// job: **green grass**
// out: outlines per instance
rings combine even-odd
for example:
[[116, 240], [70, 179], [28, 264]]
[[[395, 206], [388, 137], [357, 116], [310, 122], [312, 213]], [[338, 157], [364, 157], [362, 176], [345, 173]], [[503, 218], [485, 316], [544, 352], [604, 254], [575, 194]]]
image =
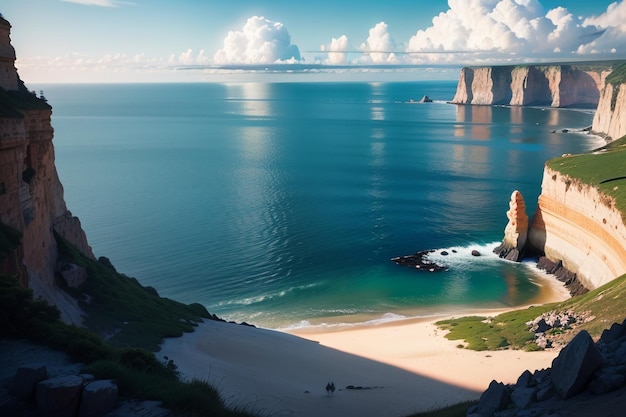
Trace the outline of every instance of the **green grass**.
[[612, 84], [612, 85], [616, 86], [620, 84], [626, 83], [626, 64], [622, 64], [616, 68], [615, 69], [606, 79], [606, 83]]
[[51, 107], [43, 100], [38, 98], [26, 89], [22, 83], [19, 91], [7, 91], [1, 88], [0, 89], [0, 117], [11, 118], [22, 118], [23, 116], [20, 110], [51, 109]]
[[68, 325], [59, 320], [60, 312], [54, 307], [48, 306], [45, 302], [33, 300], [32, 290], [19, 285], [16, 277], [0, 276], [0, 338], [24, 339], [65, 352], [73, 359], [86, 364], [82, 371], [89, 373], [100, 379], [116, 379], [120, 395], [143, 400], [161, 400], [164, 406], [180, 415], [241, 417], [254, 415], [243, 410], [231, 410], [226, 407], [215, 389], [207, 383], [202, 381], [185, 382], [180, 379], [174, 362], [160, 363], [152, 352], [142, 349], [117, 347], [105, 342], [102, 338], [86, 329]]
[[534, 335], [529, 331], [526, 323], [549, 311], [561, 311], [572, 310], [579, 313], [589, 312], [594, 318], [588, 322], [577, 326], [577, 330], [586, 329], [593, 337], [598, 338], [604, 329], [609, 327], [614, 323], [622, 323], [626, 317], [626, 274], [584, 295], [572, 298], [563, 302], [535, 306], [525, 309], [508, 312], [497, 316], [487, 321], [487, 317], [475, 316], [458, 318], [440, 321], [436, 323], [440, 328], [450, 331], [444, 336], [450, 340], [463, 340], [466, 344], [465, 348], [479, 351], [509, 348], [514, 349], [522, 349], [530, 351], [539, 349], [534, 342]]
[[[602, 148], [599, 152], [555, 158], [547, 162], [549, 168], [568, 176], [572, 179], [571, 186], [577, 186], [590, 185], [596, 188], [602, 193], [614, 199], [616, 208], [620, 211], [626, 223], [626, 135]], [[608, 205], [612, 204], [610, 198], [604, 202]]]
[[81, 301], [80, 305], [88, 315], [85, 324], [91, 330], [101, 335], [108, 335], [110, 342], [118, 346], [142, 347], [154, 351], [158, 350], [163, 338], [180, 336], [185, 332], [191, 332], [201, 319], [215, 319], [200, 303], [187, 305], [170, 299], [159, 297], [155, 290], [140, 285], [137, 281], [115, 271], [104, 264], [84, 256], [64, 239], [56, 235], [61, 259], [86, 268], [88, 275], [86, 282], [77, 289], [67, 289], [73, 296]]

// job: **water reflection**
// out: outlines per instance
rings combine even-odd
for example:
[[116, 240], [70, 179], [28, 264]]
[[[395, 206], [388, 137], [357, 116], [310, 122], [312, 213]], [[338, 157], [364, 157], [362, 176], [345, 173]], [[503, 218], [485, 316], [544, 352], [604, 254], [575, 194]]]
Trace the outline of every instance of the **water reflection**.
[[471, 139], [482, 140], [489, 140], [491, 137], [492, 113], [492, 106], [480, 106], [458, 105], [457, 104], [455, 132], [455, 136], [460, 137], [466, 137], [469, 131]]
[[240, 99], [240, 107], [236, 113], [251, 117], [268, 117], [272, 115], [272, 111], [271, 102], [266, 98], [271, 96], [270, 87], [271, 89], [271, 84], [263, 83], [245, 83], [241, 84], [232, 84], [228, 85], [229, 95], [234, 97], [236, 99]]

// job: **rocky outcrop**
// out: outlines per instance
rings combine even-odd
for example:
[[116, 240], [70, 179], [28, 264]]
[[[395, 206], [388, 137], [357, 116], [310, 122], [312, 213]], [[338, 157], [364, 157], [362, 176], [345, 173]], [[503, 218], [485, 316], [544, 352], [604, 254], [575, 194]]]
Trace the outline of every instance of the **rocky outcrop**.
[[580, 182], [553, 170], [545, 166], [542, 183], [542, 190], [528, 236], [529, 243], [553, 262], [562, 261], [562, 266], [574, 273], [587, 289], [595, 289], [626, 273], [626, 227], [620, 213], [612, 199], [601, 193], [594, 187]]
[[[554, 410], [560, 410], [559, 415], [619, 415], [623, 412], [624, 396], [626, 389], [626, 322], [619, 324], [613, 324], [610, 329], [604, 331], [599, 341], [595, 343], [586, 331], [579, 332], [554, 360], [551, 368], [533, 372], [525, 371], [513, 385], [506, 385], [493, 381], [481, 396], [478, 404], [468, 410], [467, 415], [488, 417], [497, 415], [518, 416], [554, 416]], [[582, 409], [581, 404], [592, 406]], [[611, 392], [617, 394], [610, 397]]]
[[522, 258], [527, 239], [528, 225], [529, 223], [525, 208], [525, 203], [522, 194], [516, 189], [511, 196], [507, 213], [508, 222], [504, 232], [504, 238], [502, 244], [495, 248], [494, 252], [502, 258], [513, 261], [520, 261]]
[[516, 106], [539, 105], [548, 105], [554, 107], [596, 107], [606, 78], [611, 71], [611, 67], [594, 67], [563, 65], [552, 65], [550, 66], [502, 66], [480, 67], [466, 67], [462, 69], [456, 93], [452, 103], [459, 104], [488, 105], [511, 105]]
[[622, 138], [626, 133], [626, 83], [612, 83], [608, 82], [602, 91], [596, 113], [595, 113], [592, 126], [592, 132], [606, 136], [609, 140]]
[[55, 279], [58, 254], [54, 232], [64, 237], [86, 255], [94, 257], [78, 219], [68, 211], [63, 196], [63, 188], [59, 180], [54, 162], [53, 131], [51, 124], [51, 107], [42, 99], [27, 91], [14, 68], [15, 53], [9, 39], [10, 25], [5, 19], [0, 19], [0, 106], [0, 221], [22, 233], [21, 245], [16, 252], [22, 258], [1, 260], [0, 270], [8, 274], [19, 276], [22, 283], [33, 289], [35, 297], [40, 297], [60, 308], [64, 321], [80, 325], [80, 311], [71, 297], [59, 288]]

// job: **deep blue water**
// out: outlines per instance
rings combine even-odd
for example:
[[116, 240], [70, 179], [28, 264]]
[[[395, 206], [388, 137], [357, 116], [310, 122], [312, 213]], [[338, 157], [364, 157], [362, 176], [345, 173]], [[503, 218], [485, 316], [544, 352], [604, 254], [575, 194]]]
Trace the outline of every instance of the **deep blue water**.
[[[363, 321], [397, 314], [414, 315], [463, 307], [497, 307], [526, 304], [539, 293], [534, 270], [490, 257], [472, 258], [468, 251], [477, 246], [485, 255], [502, 238], [511, 191], [522, 191], [531, 215], [538, 198], [544, 162], [551, 157], [588, 150], [596, 143], [594, 138], [579, 134], [550, 133], [558, 128], [580, 128], [591, 124], [592, 113], [552, 109], [458, 106], [444, 103], [454, 96], [456, 82], [417, 82], [411, 83], [143, 84], [109, 85], [40, 85], [53, 108], [56, 161], [69, 209], [80, 218], [96, 255], [109, 257], [118, 270], [156, 288], [161, 295], [185, 302], [199, 302], [221, 317], [272, 327], [333, 320], [332, 316], [345, 316], [340, 321]], [[458, 247], [459, 254], [446, 258], [451, 270], [436, 274], [422, 273], [395, 265], [389, 258], [425, 249]], [[435, 103], [414, 104], [426, 93]]]

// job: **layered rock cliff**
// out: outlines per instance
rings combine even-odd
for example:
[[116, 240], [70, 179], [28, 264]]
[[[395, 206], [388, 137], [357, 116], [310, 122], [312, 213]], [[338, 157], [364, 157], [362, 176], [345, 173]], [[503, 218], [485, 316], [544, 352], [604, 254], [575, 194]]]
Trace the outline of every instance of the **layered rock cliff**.
[[524, 106], [529, 105], [548, 105], [554, 107], [596, 107], [607, 76], [612, 71], [609, 66], [588, 67], [565, 65], [531, 66], [523, 66], [466, 67], [462, 69], [456, 93], [451, 103], [459, 104]]
[[[606, 136], [609, 140], [620, 138], [626, 134], [626, 81], [623, 80], [624, 77], [610, 77], [607, 82], [601, 93], [599, 103], [593, 120], [592, 131]], [[617, 69], [616, 72], [621, 69], [626, 73], [626, 65]]]
[[626, 227], [620, 211], [616, 208], [614, 200], [593, 187], [546, 167], [543, 175], [542, 190], [528, 236], [529, 243], [546, 254], [552, 261], [561, 260], [567, 269], [576, 273], [582, 284], [589, 289], [594, 289], [626, 273]]
[[69, 212], [63, 197], [63, 188], [59, 180], [54, 162], [53, 131], [51, 124], [51, 107], [42, 99], [27, 91], [19, 77], [14, 65], [15, 53], [10, 43], [10, 24], [0, 17], [0, 221], [22, 233], [21, 245], [16, 252], [19, 259], [3, 259], [0, 268], [2, 273], [18, 276], [23, 284], [33, 289], [35, 297], [40, 297], [60, 308], [64, 321], [76, 323], [80, 321], [80, 312], [74, 300], [61, 290], [56, 275], [58, 253], [54, 235], [55, 231], [72, 243], [87, 256], [94, 257], [78, 219]]

